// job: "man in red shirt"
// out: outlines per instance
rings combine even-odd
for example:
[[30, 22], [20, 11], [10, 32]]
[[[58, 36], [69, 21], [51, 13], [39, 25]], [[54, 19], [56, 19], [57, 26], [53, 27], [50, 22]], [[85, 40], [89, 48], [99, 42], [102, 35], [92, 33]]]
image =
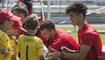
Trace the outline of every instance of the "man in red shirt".
[[78, 38], [80, 47], [80, 51], [79, 52], [71, 53], [66, 53], [65, 51], [61, 52], [55, 51], [55, 53], [49, 54], [49, 58], [53, 59], [54, 58], [58, 58], [60, 56], [64, 58], [70, 59], [83, 60], [101, 60], [102, 56], [102, 44], [101, 39], [97, 31], [85, 21], [85, 19], [87, 8], [83, 3], [79, 2], [75, 2], [75, 3], [71, 5], [66, 9], [66, 13], [70, 16], [70, 20], [72, 21], [73, 26], [77, 26], [79, 28], [78, 33]]
[[[44, 20], [40, 26], [40, 30], [41, 34], [45, 39], [42, 39], [46, 47], [48, 48], [49, 52], [54, 52], [53, 49], [57, 50], [58, 51], [63, 51], [61, 49], [62, 47], [66, 47], [72, 50], [78, 50], [79, 48], [79, 47], [75, 39], [67, 33], [62, 30], [58, 29], [56, 29], [54, 23], [50, 20], [46, 20], [45, 22]], [[66, 59], [60, 59], [63, 60], [68, 60]], [[41, 36], [41, 38], [42, 38], [42, 37]]]

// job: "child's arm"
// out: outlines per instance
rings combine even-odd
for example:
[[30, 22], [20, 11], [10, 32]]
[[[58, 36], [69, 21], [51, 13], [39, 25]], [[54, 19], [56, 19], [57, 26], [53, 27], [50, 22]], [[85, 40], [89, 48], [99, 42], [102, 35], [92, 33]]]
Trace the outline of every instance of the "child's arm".
[[43, 47], [44, 46], [42, 40], [39, 40], [38, 43], [38, 50], [39, 60], [44, 60], [44, 58]]

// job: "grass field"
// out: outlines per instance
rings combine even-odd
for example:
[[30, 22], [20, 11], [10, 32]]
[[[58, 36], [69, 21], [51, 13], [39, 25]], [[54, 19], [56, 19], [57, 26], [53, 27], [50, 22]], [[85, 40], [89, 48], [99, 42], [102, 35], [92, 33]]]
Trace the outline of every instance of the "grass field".
[[[72, 27], [57, 27], [57, 29], [61, 29], [66, 31], [69, 30], [73, 31], [75, 29]], [[104, 44], [105, 46], [105, 34], [99, 34], [101, 38], [103, 46]], [[72, 33], [69, 35], [72, 35], [78, 42], [78, 37], [77, 33]], [[105, 27], [93, 27], [97, 30], [105, 30]], [[105, 56], [103, 56], [102, 60], [105, 60]]]
[[[61, 29], [65, 31], [69, 30], [73, 31], [75, 29], [72, 27], [57, 27], [57, 29]], [[105, 34], [99, 34], [101, 38], [103, 46], [104, 44], [105, 46]], [[69, 34], [72, 35], [78, 42], [78, 38], [77, 33], [74, 32], [74, 33]], [[93, 27], [97, 30], [105, 30], [105, 27]]]

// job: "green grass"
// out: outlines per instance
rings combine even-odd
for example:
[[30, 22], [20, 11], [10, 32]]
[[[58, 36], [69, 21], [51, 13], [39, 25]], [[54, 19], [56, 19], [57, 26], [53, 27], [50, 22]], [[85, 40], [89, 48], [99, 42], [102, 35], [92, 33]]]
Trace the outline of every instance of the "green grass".
[[[57, 27], [57, 29], [61, 29], [65, 31], [69, 30], [73, 31], [75, 29], [72, 27]], [[105, 46], [105, 34], [99, 34], [101, 38], [103, 46], [104, 44]], [[78, 42], [78, 37], [77, 33], [72, 33], [69, 35], [72, 35]], [[105, 27], [93, 27], [97, 30], [105, 30]]]

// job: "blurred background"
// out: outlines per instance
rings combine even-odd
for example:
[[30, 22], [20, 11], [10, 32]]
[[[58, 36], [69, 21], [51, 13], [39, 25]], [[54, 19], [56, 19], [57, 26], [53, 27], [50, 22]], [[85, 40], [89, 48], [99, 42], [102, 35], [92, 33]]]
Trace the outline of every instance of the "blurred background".
[[[71, 24], [71, 23], [68, 16], [65, 14], [65, 11], [66, 7], [73, 3], [75, 1], [80, 1], [87, 5], [88, 7], [88, 9], [86, 19], [87, 20], [89, 24], [104, 24], [105, 22], [105, 0], [50, 0], [50, 6], [48, 6], [49, 0], [43, 0], [43, 5], [45, 18], [48, 19], [54, 20], [54, 22], [58, 25], [66, 25], [64, 24], [68, 25], [66, 24]], [[6, 7], [11, 8], [16, 4], [16, 2], [19, 0], [0, 0], [1, 1], [0, 4], [0, 8], [8, 8]], [[39, 15], [40, 17], [41, 13], [41, 9], [40, 0], [33, 0], [32, 5], [33, 3], [33, 12]], [[50, 13], [50, 17], [49, 19], [48, 13]], [[50, 11], [48, 10], [50, 7]]]

